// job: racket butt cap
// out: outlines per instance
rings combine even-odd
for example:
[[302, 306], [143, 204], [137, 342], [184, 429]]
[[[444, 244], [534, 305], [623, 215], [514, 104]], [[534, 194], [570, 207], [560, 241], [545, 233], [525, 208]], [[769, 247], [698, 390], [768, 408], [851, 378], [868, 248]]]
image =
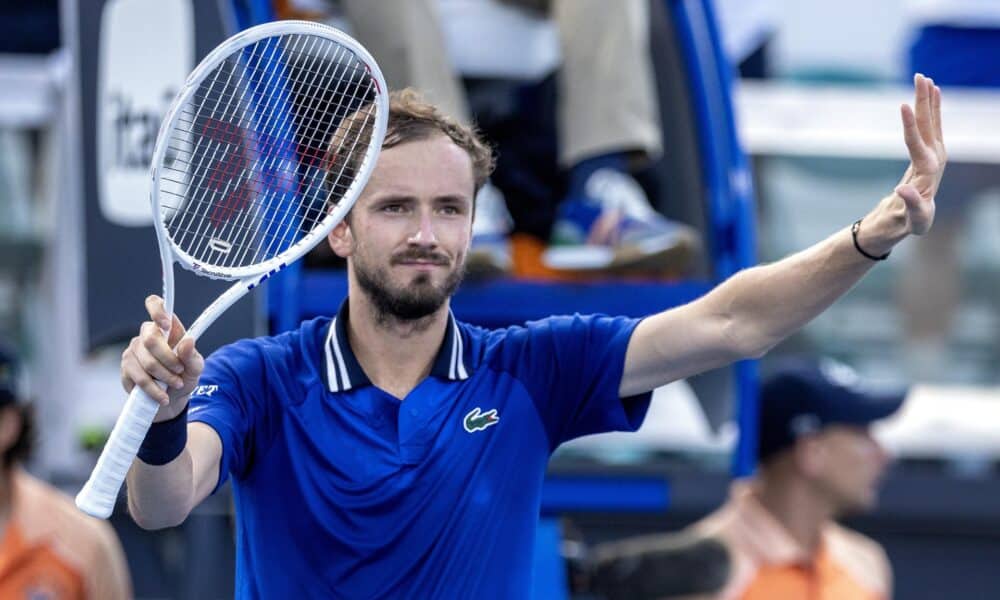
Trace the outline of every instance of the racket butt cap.
[[89, 484], [82, 489], [75, 498], [75, 503], [78, 509], [91, 516], [105, 520], [109, 518], [113, 511], [115, 501], [107, 502], [99, 493], [95, 493], [90, 489]]

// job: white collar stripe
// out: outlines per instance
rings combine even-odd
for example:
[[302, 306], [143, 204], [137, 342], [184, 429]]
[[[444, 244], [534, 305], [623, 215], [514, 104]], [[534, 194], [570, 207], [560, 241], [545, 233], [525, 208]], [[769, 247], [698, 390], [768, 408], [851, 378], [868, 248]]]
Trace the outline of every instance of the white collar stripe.
[[333, 358], [332, 346], [335, 335], [335, 320], [333, 320], [330, 325], [325, 347], [325, 353], [328, 387], [331, 392], [339, 392], [339, 387], [336, 375], [336, 367]]
[[468, 374], [464, 364], [464, 343], [459, 329], [456, 322], [455, 332], [456, 330], [457, 352], [457, 356], [458, 378], [463, 380], [468, 378]]
[[459, 326], [452, 313], [450, 316], [453, 328], [452, 353], [452, 369], [450, 374], [452, 379], [458, 379], [463, 380], [469, 378], [464, 363], [463, 342]]
[[[341, 343], [341, 337], [338, 333], [338, 316], [330, 321], [324, 349], [325, 356], [327, 384], [330, 392], [345, 392], [354, 388], [347, 359], [353, 357], [350, 347], [343, 347]], [[447, 356], [443, 353], [449, 350], [443, 350], [436, 360], [436, 370], [431, 372], [439, 376], [447, 374], [448, 380], [464, 380], [469, 378], [469, 374], [464, 358], [464, 340], [459, 326], [453, 315], [449, 315], [452, 332], [452, 337], [446, 341], [450, 344], [450, 352]], [[363, 372], [359, 376], [362, 383], [366, 382]], [[442, 364], [443, 360], [448, 360], [448, 365], [446, 370]]]
[[326, 356], [328, 387], [331, 392], [346, 391], [352, 387], [350, 378], [347, 371], [346, 364], [342, 354], [337, 333], [337, 320], [335, 317], [330, 323], [325, 350]]
[[449, 379], [456, 379], [456, 368], [457, 356], [455, 340], [455, 335], [456, 331], [454, 327], [454, 323], [452, 320], [453, 330], [453, 334], [451, 342], [451, 351], [449, 369]]
[[[347, 371], [346, 364], [341, 352], [338, 338], [335, 333], [332, 339], [337, 364], [341, 378], [340, 379], [344, 391], [351, 389], [352, 385]], [[336, 328], [336, 318], [332, 323], [331, 327]]]

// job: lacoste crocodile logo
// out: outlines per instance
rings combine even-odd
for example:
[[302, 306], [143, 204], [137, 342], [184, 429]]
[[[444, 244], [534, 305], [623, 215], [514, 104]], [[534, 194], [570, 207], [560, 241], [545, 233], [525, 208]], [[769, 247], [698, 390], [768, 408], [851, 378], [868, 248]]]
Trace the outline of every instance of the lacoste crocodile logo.
[[499, 417], [496, 409], [492, 409], [482, 414], [480, 408], [476, 407], [465, 416], [463, 424], [466, 431], [471, 433], [485, 429], [499, 422]]

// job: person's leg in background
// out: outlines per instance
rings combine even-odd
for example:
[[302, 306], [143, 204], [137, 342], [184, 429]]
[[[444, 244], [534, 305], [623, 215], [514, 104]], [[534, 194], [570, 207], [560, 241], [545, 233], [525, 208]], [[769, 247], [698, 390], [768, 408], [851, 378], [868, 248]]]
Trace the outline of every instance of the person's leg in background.
[[[551, 13], [559, 31], [563, 62], [558, 78], [558, 104], [559, 162], [567, 174], [567, 193], [560, 205], [552, 236], [553, 246], [544, 257], [549, 266], [582, 270], [625, 269], [663, 264], [678, 250], [688, 254], [698, 238], [691, 229], [661, 217], [652, 207], [632, 173], [663, 151], [658, 107], [649, 37], [649, 0], [621, 0], [611, 10], [604, 0], [552, 0]], [[594, 246], [605, 246], [609, 253], [593, 254]], [[587, 245], [588, 253], [576, 252]]]
[[614, 154], [644, 158], [658, 155], [662, 150], [659, 120], [649, 48], [649, 9], [647, 0], [619, 0], [612, 10], [605, 0], [552, 0], [552, 16], [560, 33], [563, 62], [559, 78], [559, 115], [560, 163], [569, 169], [588, 159]]
[[466, 123], [471, 120], [464, 92], [446, 51], [440, 19], [436, 0], [342, 0], [343, 9], [357, 39], [372, 53], [383, 72], [390, 89], [415, 88], [446, 113]]

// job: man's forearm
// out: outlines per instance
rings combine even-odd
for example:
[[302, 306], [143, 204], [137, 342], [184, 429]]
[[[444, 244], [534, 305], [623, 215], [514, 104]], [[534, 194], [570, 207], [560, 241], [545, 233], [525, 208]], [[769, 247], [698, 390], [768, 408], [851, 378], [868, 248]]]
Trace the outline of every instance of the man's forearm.
[[156, 466], [147, 464], [138, 459], [134, 461], [126, 480], [129, 511], [136, 523], [144, 529], [157, 529], [179, 525], [187, 516], [193, 507], [194, 501], [194, 485], [193, 462], [189, 449], [185, 448], [177, 458], [167, 464]]
[[[732, 326], [730, 337], [738, 344], [742, 353], [748, 356], [759, 356], [818, 315], [854, 286], [877, 262], [865, 256], [855, 248], [850, 227], [845, 227], [825, 240], [780, 261], [743, 271], [721, 285], [712, 294], [720, 312], [727, 315]], [[889, 196], [863, 219], [858, 235], [858, 244], [866, 253], [876, 256], [885, 254], [904, 237], [905, 220], [902, 203], [897, 197]]]

